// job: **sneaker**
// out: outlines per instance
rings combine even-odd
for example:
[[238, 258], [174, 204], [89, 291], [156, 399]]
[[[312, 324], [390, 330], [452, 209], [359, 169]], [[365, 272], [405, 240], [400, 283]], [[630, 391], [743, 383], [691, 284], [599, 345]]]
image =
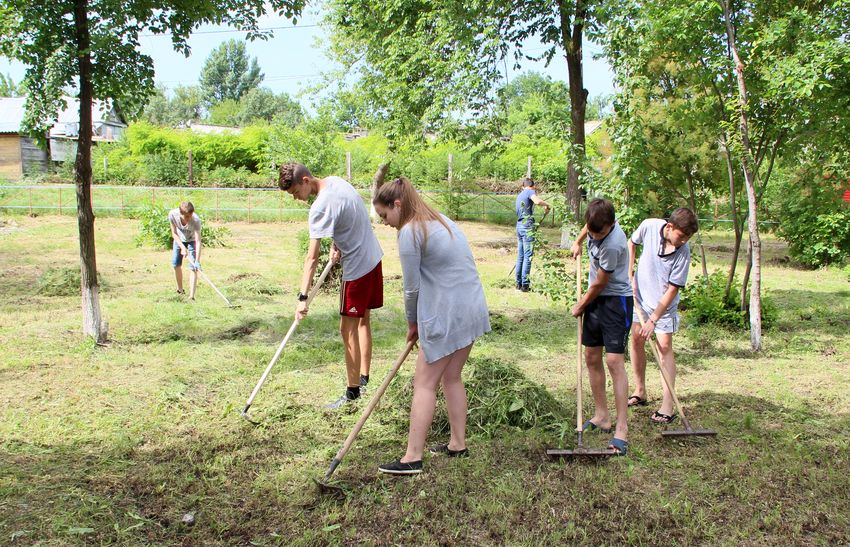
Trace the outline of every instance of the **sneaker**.
[[340, 408], [360, 398], [360, 392], [359, 388], [347, 388], [346, 392], [338, 399], [335, 401], [326, 405], [325, 404], [325, 408], [331, 410], [335, 410]]
[[383, 473], [399, 475], [407, 475], [418, 474], [422, 472], [422, 462], [421, 460], [413, 462], [403, 463], [399, 459], [387, 464], [380, 465], [378, 469]]
[[521, 289], [522, 292], [530, 292], [530, 286], [526, 285], [524, 286], [522, 286]]
[[366, 388], [369, 382], [369, 376], [361, 374], [359, 378], [359, 384], [362, 392], [365, 388]]
[[469, 453], [467, 448], [459, 450], [453, 450], [449, 449], [447, 444], [440, 444], [432, 447], [428, 450], [433, 454], [445, 455], [449, 457], [460, 457], [462, 458], [469, 457]]

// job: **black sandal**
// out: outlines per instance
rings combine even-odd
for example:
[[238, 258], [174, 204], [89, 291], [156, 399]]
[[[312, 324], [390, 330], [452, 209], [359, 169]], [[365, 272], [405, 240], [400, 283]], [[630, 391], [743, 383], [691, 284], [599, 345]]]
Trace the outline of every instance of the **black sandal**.
[[628, 407], [643, 406], [647, 406], [649, 401], [636, 395], [633, 395], [628, 398]]
[[678, 417], [675, 414], [669, 415], [662, 413], [658, 411], [655, 411], [650, 418], [651, 422], [658, 425], [666, 425], [672, 423]]

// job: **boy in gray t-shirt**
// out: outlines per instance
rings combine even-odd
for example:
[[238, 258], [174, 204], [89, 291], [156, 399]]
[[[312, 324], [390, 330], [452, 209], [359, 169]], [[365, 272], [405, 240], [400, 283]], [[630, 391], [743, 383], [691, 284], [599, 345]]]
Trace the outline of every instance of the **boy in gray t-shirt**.
[[381, 261], [383, 253], [375, 235], [363, 200], [354, 188], [344, 179], [332, 176], [321, 179], [314, 177], [304, 164], [290, 163], [280, 167], [279, 187], [297, 199], [307, 202], [311, 195], [316, 197], [310, 208], [308, 221], [310, 242], [304, 265], [296, 314], [297, 319], [303, 319], [308, 313], [307, 298], [318, 263], [323, 238], [333, 238], [330, 259], [335, 262], [341, 259], [343, 269], [340, 302], [340, 330], [344, 344], [347, 378], [347, 391], [327, 408], [336, 409], [360, 397], [362, 388], [368, 383], [372, 351], [372, 339], [369, 310], [383, 306], [383, 290]]
[[[634, 392], [629, 398], [629, 406], [643, 406], [647, 404], [645, 378], [646, 361], [645, 344], [648, 338], [655, 333], [664, 367], [672, 384], [674, 384], [676, 371], [672, 346], [673, 334], [678, 331], [679, 319], [677, 308], [679, 300], [679, 290], [685, 286], [689, 272], [690, 252], [687, 242], [698, 229], [697, 219], [691, 209], [679, 208], [667, 219], [646, 219], [635, 231], [628, 242], [629, 256], [629, 274], [636, 298], [632, 332], [631, 355], [636, 384]], [[649, 418], [655, 424], [668, 424], [675, 420], [672, 395], [664, 384], [662, 406]], [[637, 245], [644, 247], [635, 275], [634, 270]], [[638, 306], [645, 322], [642, 328], [638, 316]]]
[[585, 358], [595, 405], [595, 415], [582, 426], [585, 431], [599, 430], [610, 433], [612, 420], [608, 409], [605, 388], [605, 370], [602, 363], [603, 346], [606, 353], [606, 363], [612, 379], [617, 417], [614, 437], [608, 445], [620, 455], [625, 455], [628, 447], [627, 406], [628, 381], [624, 364], [624, 357], [632, 315], [633, 301], [628, 281], [628, 255], [625, 234], [616, 222], [613, 205], [605, 199], [593, 199], [588, 205], [586, 213], [586, 224], [573, 247], [573, 258], [580, 259], [582, 241], [588, 236], [588, 253], [590, 257], [589, 285], [587, 291], [571, 310], [571, 314], [577, 318], [582, 316], [582, 343], [585, 347]]
[[183, 287], [182, 261], [184, 257], [188, 257], [190, 272], [190, 287], [189, 298], [194, 301], [197, 283], [197, 271], [200, 267], [201, 245], [201, 221], [199, 217], [194, 211], [193, 203], [187, 201], [180, 204], [179, 208], [172, 209], [168, 215], [172, 239], [172, 265], [174, 269], [177, 285], [177, 293], [181, 295], [185, 294]]

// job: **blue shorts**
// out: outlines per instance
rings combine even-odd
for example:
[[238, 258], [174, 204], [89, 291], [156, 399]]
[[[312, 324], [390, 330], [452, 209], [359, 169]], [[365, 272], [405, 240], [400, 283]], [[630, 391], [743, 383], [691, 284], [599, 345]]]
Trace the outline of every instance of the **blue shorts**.
[[[181, 266], [183, 261], [183, 258], [180, 245], [175, 241], [173, 244], [173, 250], [171, 263], [174, 268]], [[194, 269], [191, 264], [195, 262], [195, 241], [190, 242], [182, 242], [188, 250], [188, 255], [191, 259], [190, 269], [194, 271]]]

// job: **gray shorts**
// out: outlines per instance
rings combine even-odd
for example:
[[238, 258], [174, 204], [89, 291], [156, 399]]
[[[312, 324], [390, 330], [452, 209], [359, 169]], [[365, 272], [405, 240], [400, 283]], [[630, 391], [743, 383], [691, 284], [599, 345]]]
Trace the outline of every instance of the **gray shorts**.
[[[673, 334], [679, 330], [680, 318], [677, 309], [670, 310], [655, 322], [655, 332]], [[640, 325], [638, 315], [637, 306], [635, 306], [635, 310], [633, 316], [633, 323], [636, 325]], [[647, 321], [653, 310], [648, 311], [642, 308], [644, 312], [644, 321]]]

